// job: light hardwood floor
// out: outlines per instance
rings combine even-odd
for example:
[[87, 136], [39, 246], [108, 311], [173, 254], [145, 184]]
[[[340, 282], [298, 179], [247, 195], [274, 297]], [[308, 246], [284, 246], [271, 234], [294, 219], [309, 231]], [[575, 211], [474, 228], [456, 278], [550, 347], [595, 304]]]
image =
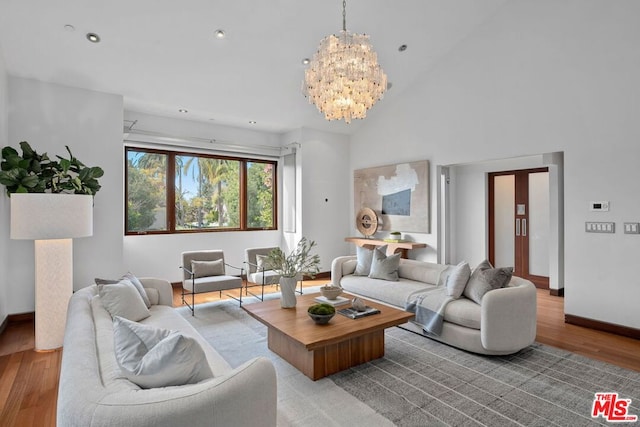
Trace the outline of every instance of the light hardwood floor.
[[[16, 426], [55, 426], [55, 410], [57, 395], [57, 388], [62, 351], [39, 353], [34, 351], [34, 327], [31, 321], [12, 323], [0, 337], [0, 423], [3, 427]], [[563, 298], [550, 296], [547, 291], [538, 290], [538, 308], [537, 341], [549, 345], [561, 348], [586, 356], [640, 372], [640, 340], [637, 340], [564, 323]], [[215, 301], [220, 299], [217, 293], [197, 295], [196, 303]], [[326, 283], [327, 280], [305, 281], [305, 286], [314, 286]], [[174, 305], [178, 307], [181, 303], [179, 290], [174, 290]], [[247, 302], [256, 300], [247, 297]]]

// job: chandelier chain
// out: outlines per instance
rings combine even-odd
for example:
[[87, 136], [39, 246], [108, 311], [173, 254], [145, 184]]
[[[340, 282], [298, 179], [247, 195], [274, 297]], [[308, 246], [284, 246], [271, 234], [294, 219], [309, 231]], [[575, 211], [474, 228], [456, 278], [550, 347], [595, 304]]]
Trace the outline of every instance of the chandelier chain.
[[346, 31], [346, 0], [343, 0], [343, 31], [347, 32]]

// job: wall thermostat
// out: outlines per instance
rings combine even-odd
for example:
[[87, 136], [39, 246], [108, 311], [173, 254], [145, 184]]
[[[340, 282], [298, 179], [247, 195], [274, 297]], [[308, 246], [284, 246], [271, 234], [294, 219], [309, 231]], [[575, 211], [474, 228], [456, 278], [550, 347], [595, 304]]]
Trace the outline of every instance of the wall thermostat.
[[589, 201], [590, 211], [599, 211], [604, 212], [609, 211], [609, 202], [607, 201], [591, 201], [590, 203]]

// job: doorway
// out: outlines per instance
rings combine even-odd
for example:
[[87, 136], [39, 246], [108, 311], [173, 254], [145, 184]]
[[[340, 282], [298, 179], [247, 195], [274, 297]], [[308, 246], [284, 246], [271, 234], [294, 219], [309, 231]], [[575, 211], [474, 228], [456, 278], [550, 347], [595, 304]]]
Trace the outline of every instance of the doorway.
[[489, 261], [496, 267], [514, 267], [514, 275], [530, 280], [539, 288], [549, 289], [550, 208], [549, 173], [548, 167], [489, 173], [488, 178], [488, 243]]

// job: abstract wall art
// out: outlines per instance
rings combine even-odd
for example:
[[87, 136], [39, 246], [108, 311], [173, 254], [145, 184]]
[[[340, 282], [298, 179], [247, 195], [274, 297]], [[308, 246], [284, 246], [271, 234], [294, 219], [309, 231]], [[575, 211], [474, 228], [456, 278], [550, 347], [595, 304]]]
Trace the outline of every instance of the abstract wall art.
[[425, 160], [354, 170], [354, 211], [358, 212], [361, 208], [367, 207], [373, 209], [380, 217], [382, 223], [380, 229], [390, 231], [430, 233], [429, 206], [429, 162]]

